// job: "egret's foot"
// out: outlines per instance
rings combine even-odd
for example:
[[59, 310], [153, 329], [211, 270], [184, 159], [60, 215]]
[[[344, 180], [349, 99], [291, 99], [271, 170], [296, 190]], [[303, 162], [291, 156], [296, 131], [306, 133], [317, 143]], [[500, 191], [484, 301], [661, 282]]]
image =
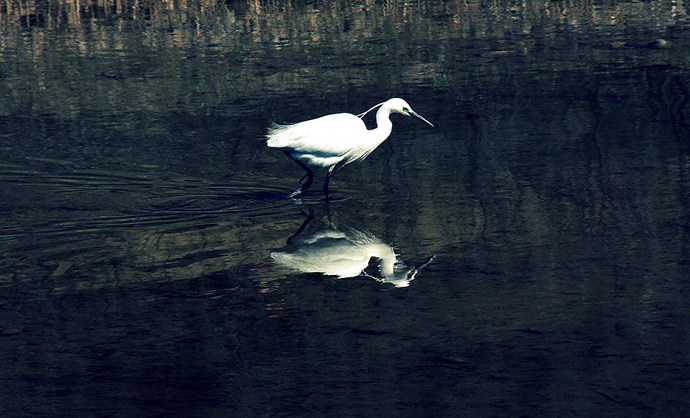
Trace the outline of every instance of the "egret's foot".
[[303, 190], [302, 191], [302, 187], [300, 187], [289, 195], [286, 197], [289, 199], [291, 199], [295, 197], [296, 196], [301, 194]]

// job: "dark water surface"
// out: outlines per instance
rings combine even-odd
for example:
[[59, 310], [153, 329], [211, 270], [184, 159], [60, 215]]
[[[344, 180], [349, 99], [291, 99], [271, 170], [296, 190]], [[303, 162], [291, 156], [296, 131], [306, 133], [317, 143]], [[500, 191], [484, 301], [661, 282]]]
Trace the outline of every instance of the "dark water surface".
[[[0, 7], [0, 409], [1, 417], [681, 417], [690, 416], [690, 87], [689, 7], [683, 2], [435, 2], [62, 2], [5, 2]], [[438, 128], [395, 115], [393, 135], [364, 161], [336, 171], [332, 183], [334, 199], [326, 205], [317, 190], [298, 201], [283, 198], [295, 188], [303, 171], [261, 139], [271, 122], [294, 122], [335, 112], [359, 113], [390, 97], [402, 97]], [[659, 37], [669, 41], [670, 48], [656, 49], [645, 46]]]

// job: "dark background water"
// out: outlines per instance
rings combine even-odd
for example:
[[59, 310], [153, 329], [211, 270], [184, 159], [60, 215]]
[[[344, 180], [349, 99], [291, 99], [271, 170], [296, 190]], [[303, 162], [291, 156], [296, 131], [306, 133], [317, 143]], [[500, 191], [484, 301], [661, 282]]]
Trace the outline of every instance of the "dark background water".
[[[684, 2], [565, 2], [524, 2], [127, 2], [20, 1], [0, 4], [0, 410], [2, 417], [144, 416], [199, 417], [255, 416], [680, 417], [690, 414], [689, 256], [690, 210], [688, 8]], [[363, 162], [335, 172], [332, 187], [335, 199], [326, 206], [317, 190], [300, 202], [282, 198], [296, 187], [302, 170], [262, 140], [270, 122], [294, 122], [335, 112], [359, 113], [390, 97], [402, 97], [438, 128], [393, 115], [393, 135]], [[425, 265], [406, 288], [376, 281], [383, 275], [375, 258], [358, 277], [340, 279], [276, 266], [272, 253], [297, 250], [307, 238], [334, 232], [342, 232], [395, 251], [401, 269]], [[374, 248], [341, 239], [335, 253]], [[644, 46], [658, 37], [671, 42], [668, 49], [651, 49]]]

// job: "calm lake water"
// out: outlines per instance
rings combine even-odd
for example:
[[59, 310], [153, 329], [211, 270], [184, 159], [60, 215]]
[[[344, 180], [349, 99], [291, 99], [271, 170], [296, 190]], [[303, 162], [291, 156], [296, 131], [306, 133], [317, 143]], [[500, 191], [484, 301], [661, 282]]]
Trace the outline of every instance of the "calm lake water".
[[[0, 413], [4, 417], [690, 417], [690, 24], [686, 2], [507, 1], [309, 2], [212, 1], [168, 2], [10, 1], [0, 6]], [[390, 97], [401, 97], [437, 127], [394, 114], [392, 136], [364, 161], [335, 172], [331, 184], [334, 199], [326, 203], [319, 192], [324, 173], [318, 173], [313, 191], [300, 200], [286, 199], [304, 172], [262, 138], [271, 122], [295, 122], [337, 112], [359, 113]]]

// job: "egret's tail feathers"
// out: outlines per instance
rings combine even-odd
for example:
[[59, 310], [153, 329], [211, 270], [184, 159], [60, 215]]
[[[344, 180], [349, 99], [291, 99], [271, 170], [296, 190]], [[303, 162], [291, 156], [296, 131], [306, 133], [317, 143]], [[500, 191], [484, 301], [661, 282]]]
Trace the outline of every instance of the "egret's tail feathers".
[[295, 140], [299, 139], [300, 133], [294, 129], [291, 129], [297, 124], [279, 125], [281, 124], [272, 123], [268, 130], [266, 137], [268, 147], [283, 148], [288, 146]]

